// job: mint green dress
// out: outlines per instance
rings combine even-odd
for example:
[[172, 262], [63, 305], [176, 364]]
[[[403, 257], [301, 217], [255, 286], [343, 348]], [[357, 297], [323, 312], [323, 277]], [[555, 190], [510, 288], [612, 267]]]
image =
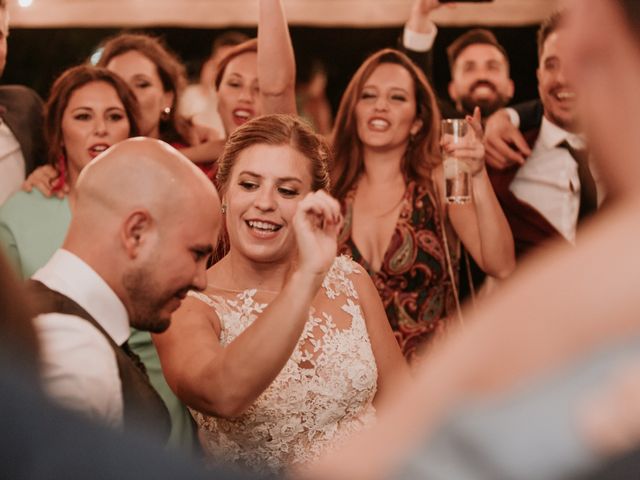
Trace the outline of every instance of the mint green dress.
[[31, 276], [50, 259], [53, 254], [63, 243], [71, 217], [67, 198], [47, 198], [35, 189], [29, 193], [20, 191], [11, 196], [0, 208], [0, 243], [4, 252], [23, 279], [27, 279]]
[[[36, 189], [29, 193], [21, 191], [14, 194], [0, 207], [0, 246], [20, 275], [25, 279], [31, 277], [40, 267], [44, 266], [54, 253], [63, 243], [71, 218], [71, 214], [67, 198], [46, 197]], [[133, 329], [129, 344], [133, 351], [138, 354], [145, 365], [151, 383], [163, 399], [171, 415], [172, 427], [168, 445], [193, 453], [197, 444], [194, 433], [193, 421], [185, 407], [171, 391], [164, 378], [157, 353], [149, 333]]]

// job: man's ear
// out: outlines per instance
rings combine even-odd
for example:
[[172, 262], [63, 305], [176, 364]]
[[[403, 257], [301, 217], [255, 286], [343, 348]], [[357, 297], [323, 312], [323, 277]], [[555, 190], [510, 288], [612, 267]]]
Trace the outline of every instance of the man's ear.
[[153, 220], [150, 214], [147, 210], [136, 210], [128, 215], [122, 224], [121, 233], [121, 239], [124, 247], [129, 257], [133, 259], [137, 257], [148, 239], [148, 235], [153, 227]]
[[508, 94], [509, 101], [512, 99], [515, 93], [515, 85], [512, 79], [509, 79], [508, 88], [507, 94]]
[[448, 92], [451, 99], [454, 103], [457, 103], [458, 101], [456, 89], [455, 89], [453, 81], [450, 81], [448, 85]]

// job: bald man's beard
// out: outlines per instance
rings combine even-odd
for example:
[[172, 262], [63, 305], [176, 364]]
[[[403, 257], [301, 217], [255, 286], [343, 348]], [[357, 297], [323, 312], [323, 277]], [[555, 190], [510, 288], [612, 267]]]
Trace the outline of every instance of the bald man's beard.
[[162, 313], [169, 302], [178, 294], [186, 292], [191, 286], [184, 287], [168, 292], [162, 292], [159, 284], [154, 278], [154, 272], [149, 268], [142, 267], [128, 272], [123, 275], [123, 286], [126, 290], [130, 305], [130, 325], [139, 330], [155, 333], [162, 333], [169, 327], [171, 319], [171, 313]]

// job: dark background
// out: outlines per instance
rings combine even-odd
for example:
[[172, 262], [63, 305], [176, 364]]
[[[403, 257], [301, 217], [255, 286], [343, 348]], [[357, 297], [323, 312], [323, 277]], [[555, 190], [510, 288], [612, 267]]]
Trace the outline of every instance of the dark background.
[[[65, 69], [87, 59], [101, 40], [120, 31], [119, 29], [92, 29], [71, 28], [67, 29], [12, 29], [9, 39], [9, 55], [2, 84], [18, 83], [33, 87], [44, 99], [54, 78]], [[299, 79], [306, 77], [313, 59], [320, 59], [328, 72], [327, 94], [335, 112], [342, 93], [350, 77], [367, 55], [381, 48], [395, 46], [403, 28], [377, 28], [373, 29], [327, 28], [292, 26], [290, 29], [296, 55]], [[537, 97], [535, 74], [537, 59], [535, 40], [536, 26], [514, 28], [492, 28], [498, 39], [506, 48], [510, 56], [512, 77], [516, 85], [515, 102]], [[161, 36], [172, 49], [182, 57], [192, 78], [196, 79], [201, 62], [209, 53], [212, 40], [220, 33], [229, 29], [216, 29], [157, 28], [136, 30]], [[447, 85], [449, 81], [449, 71], [444, 49], [459, 35], [473, 26], [462, 28], [440, 28], [434, 48], [434, 73], [435, 87], [443, 98], [447, 98]], [[257, 33], [255, 29], [237, 28], [252, 37]]]

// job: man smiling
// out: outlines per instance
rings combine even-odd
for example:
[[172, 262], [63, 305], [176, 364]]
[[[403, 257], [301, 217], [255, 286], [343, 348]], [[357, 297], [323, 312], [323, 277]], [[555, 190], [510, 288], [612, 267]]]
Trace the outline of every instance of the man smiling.
[[457, 110], [462, 113], [472, 115], [475, 107], [480, 107], [483, 119], [509, 103], [514, 93], [514, 84], [510, 77], [508, 57], [504, 49], [490, 31], [482, 29], [475, 29], [467, 32], [454, 41], [447, 49], [452, 77], [448, 90], [451, 98], [454, 102]]
[[576, 97], [575, 91], [565, 75], [566, 56], [559, 46], [566, 34], [563, 13], [559, 12], [547, 19], [539, 29], [538, 38], [539, 66], [537, 72], [539, 93], [543, 109], [543, 115], [536, 127], [524, 132], [524, 136], [531, 147], [531, 153], [522, 164], [518, 163], [501, 170], [490, 171], [494, 188], [511, 226], [516, 244], [516, 254], [521, 255], [553, 236], [562, 238], [575, 244], [577, 223], [594, 211], [597, 205], [595, 182], [589, 168], [585, 142], [577, 120]]

